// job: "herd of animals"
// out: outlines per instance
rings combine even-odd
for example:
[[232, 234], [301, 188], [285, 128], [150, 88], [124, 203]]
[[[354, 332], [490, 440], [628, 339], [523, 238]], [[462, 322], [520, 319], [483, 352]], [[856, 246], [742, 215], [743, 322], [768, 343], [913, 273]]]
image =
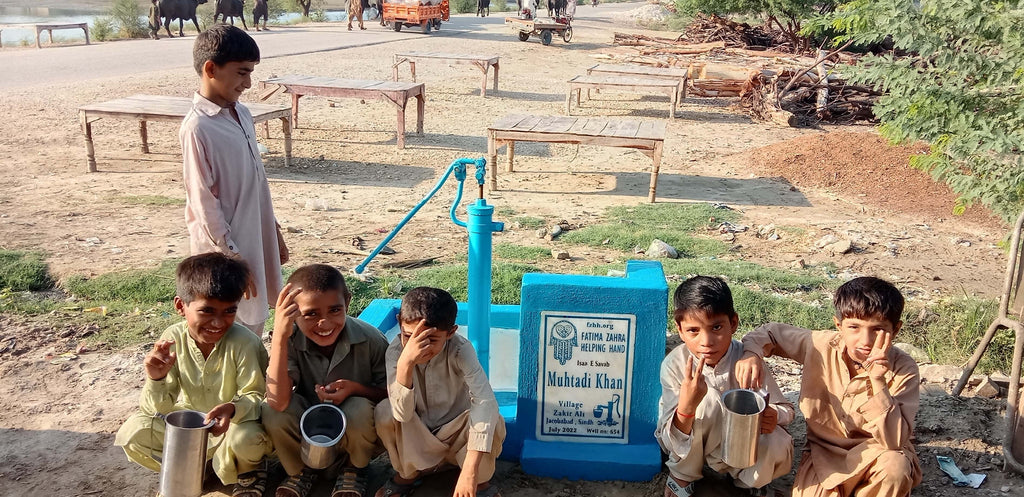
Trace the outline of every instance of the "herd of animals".
[[[179, 23], [179, 36], [184, 36], [183, 25], [185, 21], [192, 21], [197, 31], [200, 31], [197, 19], [196, 12], [198, 5], [207, 3], [208, 0], [159, 0], [159, 6], [164, 28], [168, 37], [172, 37], [169, 26], [172, 20], [178, 19]], [[244, 7], [244, 0], [214, 0], [216, 4], [214, 22], [221, 18], [225, 23], [229, 20], [233, 24], [235, 17], [241, 18], [244, 29], [248, 29], [243, 13]], [[262, 29], [266, 29], [266, 25], [269, 13], [267, 0], [255, 0], [252, 12], [254, 26], [259, 32], [262, 19]], [[553, 17], [564, 15], [568, 0], [546, 0], [549, 15]], [[477, 0], [477, 15], [485, 16], [489, 14], [490, 0]], [[519, 11], [523, 11], [524, 1], [531, 12], [536, 12], [540, 0], [517, 0]], [[378, 12], [382, 12], [382, 5], [384, 0], [361, 0], [364, 8], [375, 6]], [[380, 24], [384, 23], [382, 15]]]

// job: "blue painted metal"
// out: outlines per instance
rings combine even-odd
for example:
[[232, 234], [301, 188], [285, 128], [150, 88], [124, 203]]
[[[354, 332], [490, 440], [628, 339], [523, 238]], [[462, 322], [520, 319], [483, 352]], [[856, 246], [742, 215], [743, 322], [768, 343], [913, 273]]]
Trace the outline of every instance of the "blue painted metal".
[[490, 356], [490, 311], [492, 291], [492, 233], [503, 229], [503, 223], [492, 222], [493, 206], [488, 206], [483, 198], [467, 207], [468, 215], [469, 247], [468, 289], [469, 317], [469, 339], [474, 347], [485, 372], [489, 374]]
[[[486, 163], [484, 158], [473, 159], [463, 158], [453, 161], [435, 185], [398, 224], [371, 252], [354, 270], [356, 274], [362, 274], [366, 267], [409, 221], [439, 190], [454, 171], [458, 179], [461, 175], [459, 180], [457, 196], [450, 212], [454, 221], [454, 211], [461, 200], [463, 183], [466, 175], [465, 167], [474, 163], [477, 167], [478, 171], [483, 169]], [[464, 224], [455, 223], [465, 227]]]

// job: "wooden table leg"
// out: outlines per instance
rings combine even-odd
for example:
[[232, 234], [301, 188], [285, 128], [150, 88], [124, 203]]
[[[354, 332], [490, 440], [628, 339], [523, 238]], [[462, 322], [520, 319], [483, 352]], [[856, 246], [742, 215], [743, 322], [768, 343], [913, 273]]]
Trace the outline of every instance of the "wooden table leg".
[[490, 189], [492, 192], [497, 190], [497, 183], [496, 178], [497, 174], [496, 159], [496, 151], [497, 145], [495, 141], [494, 131], [488, 131], [487, 148], [488, 146], [488, 155], [487, 159], [490, 167], [490, 176], [489, 181]]
[[404, 101], [399, 105], [397, 105], [397, 134], [396, 145], [398, 149], [404, 149], [405, 145], [405, 101]]
[[499, 88], [499, 64], [496, 60], [493, 66], [493, 92], [497, 92]]
[[670, 120], [674, 120], [676, 116], [676, 112], [678, 99], [678, 87], [674, 88], [670, 95]]
[[488, 73], [489, 67], [486, 63], [482, 63], [474, 62], [473, 64], [481, 70], [482, 74], [481, 93], [481, 97], [486, 97], [486, 90], [488, 77]]
[[573, 90], [572, 86], [570, 86], [566, 97], [565, 106], [565, 111], [567, 116], [571, 116], [571, 102]]
[[507, 141], [507, 172], [514, 172], [514, 165], [515, 145], [515, 141]]
[[410, 67], [412, 79], [412, 82], [416, 83], [416, 66], [415, 61], [411, 60], [408, 61]]
[[41, 30], [37, 29], [36, 32], [36, 45], [37, 49], [41, 49], [40, 37], [41, 35]]
[[294, 93], [292, 93], [292, 106], [291, 110], [292, 118], [292, 127], [297, 129], [298, 125], [298, 116], [299, 100], [302, 95]]
[[399, 76], [398, 71], [398, 67], [400, 63], [398, 60], [398, 56], [394, 54], [393, 59], [393, 81], [398, 81]]
[[88, 120], [86, 112], [84, 110], [79, 112], [79, 116], [80, 122], [84, 136], [87, 151], [88, 171], [91, 172], [96, 172], [97, 170], [91, 124]]
[[[581, 106], [582, 87], [578, 87], [576, 91], [576, 100], [577, 108]], [[588, 90], [589, 92], [589, 87]]]
[[425, 97], [422, 92], [416, 96], [417, 112], [417, 134], [423, 135], [423, 127], [425, 115]]
[[141, 141], [141, 149], [142, 153], [146, 154], [150, 153], [148, 142], [148, 136], [147, 123], [144, 119], [139, 122], [139, 130]]
[[280, 119], [282, 123], [282, 129], [284, 136], [284, 141], [285, 153], [284, 157], [285, 167], [289, 167], [291, 162], [292, 147], [291, 124], [291, 120], [287, 117], [281, 117]]
[[656, 197], [656, 191], [659, 172], [661, 163], [663, 148], [663, 142], [657, 142], [651, 156], [653, 161], [653, 165], [651, 174], [649, 194], [649, 201], [654, 204]]
[[89, 27], [83, 27], [83, 32], [84, 30], [86, 44], [89, 45], [90, 43], [88, 28]]

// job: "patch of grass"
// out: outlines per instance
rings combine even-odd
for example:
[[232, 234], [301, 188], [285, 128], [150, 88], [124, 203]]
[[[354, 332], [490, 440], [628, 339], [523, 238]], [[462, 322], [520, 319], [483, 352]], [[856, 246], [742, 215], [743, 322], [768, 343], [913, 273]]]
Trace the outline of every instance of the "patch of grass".
[[[468, 266], [459, 264], [423, 269], [414, 275], [407, 288], [418, 286], [429, 286], [441, 288], [451, 293], [457, 301], [464, 301], [468, 300], [467, 281]], [[537, 268], [528, 264], [507, 263], [496, 261], [492, 269], [492, 302], [496, 304], [507, 304], [512, 305], [520, 303], [522, 279], [523, 274], [541, 271]]]
[[828, 276], [829, 268], [810, 267], [804, 270], [795, 271], [772, 268], [745, 261], [732, 261], [717, 259], [697, 258], [699, 259], [670, 259], [661, 261], [667, 275], [678, 275], [685, 278], [694, 275], [723, 276], [733, 285], [739, 284], [756, 289], [779, 292], [810, 291], [836, 288], [842, 282]]
[[514, 216], [517, 212], [516, 210], [509, 207], [501, 207], [495, 210], [495, 217], [509, 217]]
[[76, 298], [87, 301], [112, 301], [144, 305], [172, 301], [175, 294], [175, 285], [174, 272], [179, 260], [165, 260], [156, 268], [106, 273], [90, 279], [82, 276], [73, 276], [63, 281], [63, 287]]
[[560, 239], [566, 242], [595, 246], [603, 245], [625, 251], [629, 251], [638, 246], [646, 249], [654, 238], [660, 239], [677, 249], [681, 257], [692, 257], [716, 255], [726, 252], [726, 244], [717, 240], [693, 237], [692, 233], [716, 226], [723, 221], [737, 221], [739, 214], [731, 210], [717, 209], [709, 204], [642, 204], [632, 207], [620, 206], [609, 208], [606, 212], [607, 222], [585, 227], [565, 234]]
[[49, 269], [41, 254], [35, 252], [0, 250], [0, 289], [7, 289], [11, 291], [39, 291], [53, 288], [54, 280], [50, 274]]
[[740, 333], [745, 333], [763, 324], [771, 322], [781, 322], [813, 330], [833, 328], [832, 320], [833, 312], [828, 298], [821, 294], [821, 299], [810, 302], [801, 302], [788, 297], [748, 289], [738, 285], [731, 285], [736, 311], [740, 318]]
[[551, 257], [551, 251], [549, 248], [532, 246], [527, 246], [505, 243], [500, 243], [493, 246], [493, 253], [496, 258], [529, 262], [537, 262]]
[[130, 205], [161, 206], [181, 206], [185, 205], [185, 199], [159, 195], [131, 195], [115, 197], [116, 200], [125, 204]]
[[[904, 324], [896, 340], [910, 343], [924, 349], [934, 363], [962, 365], [970, 358], [985, 332], [997, 313], [998, 301], [991, 299], [981, 299], [970, 297], [961, 297], [941, 301], [929, 306], [923, 313], [921, 305], [909, 305], [904, 316]], [[1014, 334], [1010, 329], [997, 332], [978, 365], [977, 372], [989, 372], [997, 370], [1008, 373], [1011, 365], [1014, 342]]]
[[519, 224], [522, 228], [529, 229], [537, 229], [545, 226], [546, 222], [543, 218], [528, 216], [519, 216], [512, 219], [514, 223], [515, 222]]

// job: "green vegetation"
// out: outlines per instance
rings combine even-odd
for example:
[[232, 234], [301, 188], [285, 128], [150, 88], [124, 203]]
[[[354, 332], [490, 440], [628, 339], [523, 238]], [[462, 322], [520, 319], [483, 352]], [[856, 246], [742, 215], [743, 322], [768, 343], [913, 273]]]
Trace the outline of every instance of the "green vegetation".
[[493, 253], [496, 258], [510, 260], [529, 262], [537, 262], [543, 259], [547, 259], [551, 257], [551, 249], [543, 247], [531, 246], [526, 246], [504, 243], [500, 243], [493, 246]]
[[115, 37], [115, 31], [114, 22], [112, 18], [108, 16], [102, 16], [94, 19], [93, 24], [90, 29], [90, 33], [92, 38], [98, 41], [106, 41]]
[[131, 195], [115, 197], [115, 200], [130, 205], [163, 206], [181, 206], [185, 204], [185, 199], [160, 195]]
[[529, 229], [537, 229], [545, 226], [546, 222], [543, 218], [528, 216], [517, 216], [512, 219], [512, 221], [519, 224], [522, 228]]
[[[966, 363], [974, 351], [988, 327], [997, 315], [998, 304], [997, 300], [960, 297], [941, 301], [927, 308], [911, 303], [904, 314], [904, 324], [897, 341], [911, 343], [925, 350], [935, 363], [960, 365]], [[990, 372], [998, 369], [1007, 374], [1012, 358], [1014, 336], [1012, 330], [1003, 330], [996, 334], [978, 366], [978, 372]]]
[[1024, 114], [1020, 88], [1024, 63], [1024, 30], [1020, 29], [1022, 12], [1020, 3], [979, 0], [917, 2], [910, 0], [854, 0], [838, 8], [835, 13], [818, 19], [811, 28], [822, 32], [833, 30], [840, 34], [832, 40], [834, 46], [849, 42], [865, 45], [890, 38], [896, 49], [911, 55], [896, 58], [891, 52], [863, 57], [856, 65], [840, 69], [856, 83], [873, 86], [884, 93], [872, 110], [882, 123], [880, 132], [894, 143], [926, 142], [932, 146], [929, 154], [912, 157], [911, 164], [947, 184], [959, 195], [956, 213], [975, 203], [987, 205], [1007, 220], [1015, 219], [1024, 205]]
[[764, 24], [770, 28], [777, 28], [783, 32], [794, 46], [807, 50], [808, 42], [801, 34], [804, 22], [820, 12], [829, 12], [835, 8], [836, 0], [773, 0], [769, 1], [759, 0], [675, 0], [677, 11], [687, 15], [700, 13], [724, 16], [731, 15], [756, 17], [764, 20]]
[[67, 292], [76, 298], [91, 301], [125, 302], [134, 305], [173, 301], [175, 294], [174, 272], [179, 260], [166, 260], [157, 268], [106, 273], [90, 279], [80, 276], [73, 276], [64, 281], [63, 286]]
[[143, 12], [139, 4], [136, 0], [114, 0], [110, 12], [110, 16], [116, 29], [118, 36], [126, 38], [138, 38], [145, 37], [147, 32], [146, 26], [142, 20]]
[[47, 290], [53, 287], [54, 281], [50, 275], [48, 267], [43, 260], [42, 255], [34, 252], [0, 250], [0, 288], [9, 291], [36, 291]]
[[559, 239], [565, 242], [596, 246], [605, 246], [631, 252], [636, 247], [647, 248], [653, 239], [659, 239], [676, 248], [682, 258], [723, 254], [727, 245], [717, 240], [693, 237], [692, 233], [714, 227], [723, 221], [735, 221], [740, 216], [734, 211], [716, 208], [708, 204], [643, 204], [630, 207], [612, 207], [605, 212], [609, 221], [568, 232]]
[[450, 6], [451, 10], [455, 13], [475, 13], [477, 8], [477, 4], [476, 0], [450, 0]]

